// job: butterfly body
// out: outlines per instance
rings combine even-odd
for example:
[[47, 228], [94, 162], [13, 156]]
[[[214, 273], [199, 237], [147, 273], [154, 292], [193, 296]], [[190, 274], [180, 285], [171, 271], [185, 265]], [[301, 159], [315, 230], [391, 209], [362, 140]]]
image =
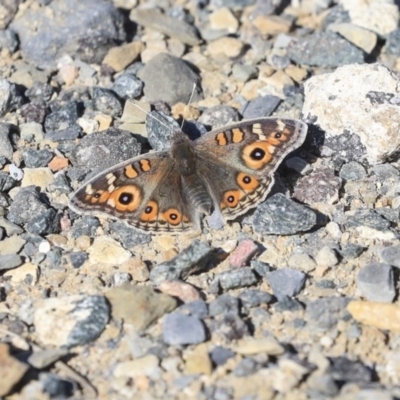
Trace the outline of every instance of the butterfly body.
[[139, 229], [156, 233], [178, 233], [200, 228], [201, 215], [219, 212], [225, 220], [234, 219], [265, 199], [274, 181], [274, 172], [285, 156], [303, 143], [308, 127], [300, 120], [269, 118], [260, 118], [241, 122], [217, 129], [192, 142], [180, 131], [173, 135], [170, 150], [145, 154], [123, 162], [99, 174], [87, 182], [72, 195], [69, 207], [78, 212], [101, 213], [125, 220]]

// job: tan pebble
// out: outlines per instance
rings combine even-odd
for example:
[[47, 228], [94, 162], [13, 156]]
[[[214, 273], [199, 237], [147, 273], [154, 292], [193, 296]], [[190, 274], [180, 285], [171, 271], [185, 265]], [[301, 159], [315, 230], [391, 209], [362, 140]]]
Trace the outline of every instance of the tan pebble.
[[4, 239], [0, 241], [0, 255], [5, 255], [9, 254], [18, 253], [22, 248], [25, 244], [27, 242], [19, 236], [15, 235], [11, 236], [11, 237]]
[[89, 236], [83, 235], [78, 237], [77, 237], [75, 241], [75, 246], [80, 250], [84, 251], [88, 249], [90, 247], [91, 243], [91, 239]]
[[229, 33], [235, 33], [239, 27], [239, 23], [237, 19], [228, 7], [220, 7], [210, 14], [209, 19], [211, 29], [218, 30], [225, 30]]
[[254, 79], [245, 83], [240, 93], [246, 100], [252, 100], [258, 97], [259, 97], [259, 95], [258, 91], [263, 87], [264, 87], [264, 83], [258, 80], [259, 79]]
[[32, 286], [33, 286], [38, 282], [39, 276], [39, 269], [37, 266], [30, 263], [26, 263], [15, 269], [7, 271], [3, 276], [11, 278], [11, 283], [18, 283], [25, 282]]
[[0, 363], [1, 367], [2, 375], [0, 382], [0, 396], [5, 396], [12, 390], [13, 386], [17, 384], [23, 377], [28, 369], [29, 369], [29, 365], [18, 360], [10, 355], [10, 349], [9, 345], [4, 343], [0, 343]]
[[190, 375], [195, 374], [199, 374], [210, 375], [212, 372], [212, 362], [209, 355], [208, 349], [208, 345], [205, 343], [199, 345], [192, 351], [186, 355], [184, 355], [185, 361], [185, 368], [184, 373]]
[[53, 246], [57, 246], [62, 247], [68, 244], [68, 239], [64, 236], [60, 234], [51, 234], [46, 237], [46, 238]]
[[323, 246], [318, 252], [315, 257], [315, 260], [318, 265], [332, 267], [338, 264], [339, 261], [336, 252], [328, 246]]
[[183, 103], [176, 103], [172, 108], [172, 114], [175, 119], [183, 118], [185, 120], [196, 120], [198, 119], [200, 115], [200, 111], [197, 109], [193, 107]]
[[161, 249], [166, 250], [170, 250], [172, 247], [175, 251], [175, 245], [176, 241], [175, 237], [174, 237], [170, 235], [158, 235], [153, 238], [154, 245], [155, 244], [157, 244]]
[[316, 278], [320, 278], [324, 277], [329, 270], [330, 268], [328, 266], [324, 265], [318, 265], [315, 270], [315, 274], [314, 277]]
[[259, 15], [252, 21], [254, 26], [264, 35], [276, 35], [280, 33], [287, 33], [291, 30], [292, 22], [285, 18], [278, 16]]
[[119, 271], [121, 272], [125, 272], [129, 273], [136, 282], [143, 282], [148, 280], [149, 278], [149, 270], [146, 264], [141, 259], [137, 258], [132, 258], [122, 263], [119, 267]]
[[54, 182], [54, 177], [52, 171], [48, 168], [23, 168], [24, 176], [21, 183], [21, 187], [32, 186], [30, 185], [38, 186], [42, 189], [46, 189], [48, 186]]
[[64, 82], [66, 86], [71, 86], [75, 81], [79, 74], [79, 70], [76, 66], [71, 64], [72, 65], [66, 65], [60, 68], [58, 74]]
[[157, 262], [159, 263], [169, 261], [175, 257], [178, 253], [179, 252], [175, 249], [171, 249], [160, 253], [157, 258]]
[[361, 323], [379, 328], [385, 330], [400, 332], [400, 308], [398, 304], [391, 304], [374, 302], [360, 301], [352, 301], [348, 304], [347, 309], [355, 320]]
[[265, 352], [269, 355], [274, 356], [278, 355], [283, 354], [285, 350], [283, 346], [273, 337], [255, 338], [251, 337], [247, 337], [240, 340], [233, 346], [232, 350], [239, 354], [245, 355], [249, 355], [261, 353]]
[[285, 73], [292, 79], [298, 83], [299, 83], [303, 82], [306, 78], [308, 74], [307, 70], [304, 69], [300, 67], [292, 65], [285, 69]]
[[197, 300], [202, 300], [199, 291], [193, 286], [191, 284], [180, 281], [171, 281], [165, 280], [159, 285], [158, 289], [162, 292], [171, 296], [179, 298], [183, 303], [191, 302]]
[[168, 51], [166, 43], [163, 39], [161, 40], [150, 41], [146, 43], [146, 48], [142, 51], [141, 56], [141, 62], [146, 63], [156, 56], [160, 53], [167, 53]]
[[150, 354], [143, 357], [134, 360], [122, 362], [116, 365], [113, 372], [114, 377], [124, 377], [135, 378], [141, 376], [145, 376], [150, 375], [158, 368], [159, 362], [158, 358], [154, 354]]
[[121, 121], [131, 123], [140, 123], [145, 124], [147, 117], [151, 110], [150, 104], [143, 102], [128, 99], [125, 103], [122, 115], [121, 117]]
[[130, 252], [126, 250], [115, 240], [107, 236], [97, 236], [94, 240], [92, 245], [87, 250], [89, 254], [89, 261], [94, 264], [101, 263], [113, 265], [117, 265], [121, 264], [130, 258], [131, 256]]
[[68, 167], [69, 162], [67, 158], [59, 156], [55, 156], [50, 162], [48, 165], [49, 168], [53, 171], [59, 171]]
[[136, 41], [123, 45], [111, 48], [108, 52], [103, 60], [103, 64], [110, 66], [114, 71], [118, 72], [123, 70], [138, 58], [140, 54], [144, 49], [144, 45], [141, 41]]
[[302, 253], [304, 254], [292, 254], [289, 259], [288, 262], [288, 267], [300, 270], [304, 272], [309, 272], [315, 270], [316, 266], [316, 264], [314, 260], [307, 254]]
[[259, 95], [264, 95], [269, 94], [275, 95], [283, 99], [286, 97], [283, 89], [287, 86], [293, 86], [294, 84], [293, 80], [283, 71], [279, 70], [269, 77], [262, 79], [264, 86], [258, 91]]
[[185, 44], [181, 42], [178, 40], [170, 38], [171, 39], [167, 39], [167, 45], [169, 53], [175, 56], [176, 57], [181, 58], [185, 52], [186, 48]]
[[222, 54], [229, 58], [234, 58], [239, 56], [243, 52], [244, 46], [243, 42], [235, 38], [228, 37], [224, 37], [214, 41], [210, 43], [207, 49], [210, 55], [215, 56]]
[[107, 129], [111, 126], [112, 121], [112, 117], [108, 115], [103, 114], [99, 114], [94, 117], [95, 121], [97, 121], [99, 125], [98, 131], [103, 131]]

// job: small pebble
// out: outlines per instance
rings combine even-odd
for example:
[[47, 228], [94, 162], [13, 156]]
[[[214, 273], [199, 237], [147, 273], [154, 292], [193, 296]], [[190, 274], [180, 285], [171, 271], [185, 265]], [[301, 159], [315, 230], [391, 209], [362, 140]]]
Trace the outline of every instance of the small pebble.
[[165, 316], [163, 326], [163, 339], [165, 343], [172, 345], [181, 345], [201, 343], [206, 339], [205, 329], [202, 322], [198, 319], [192, 316], [187, 316], [180, 313], [173, 313]]

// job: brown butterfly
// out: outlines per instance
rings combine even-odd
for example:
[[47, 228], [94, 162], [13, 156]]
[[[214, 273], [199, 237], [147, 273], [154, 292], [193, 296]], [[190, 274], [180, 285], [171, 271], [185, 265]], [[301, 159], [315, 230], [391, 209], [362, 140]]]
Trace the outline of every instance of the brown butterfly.
[[274, 172], [287, 154], [299, 147], [304, 141], [307, 131], [307, 125], [300, 120], [272, 118], [265, 117], [236, 123], [213, 130], [195, 141], [190, 141], [179, 129], [173, 134], [170, 150], [140, 155], [109, 168], [88, 181], [73, 194], [70, 201], [70, 208], [79, 213], [102, 213], [125, 220], [130, 224], [141, 230], [156, 233], [179, 233], [200, 228], [201, 214], [209, 215], [213, 212], [219, 213], [226, 220], [231, 220], [251, 209], [265, 199], [274, 182]]

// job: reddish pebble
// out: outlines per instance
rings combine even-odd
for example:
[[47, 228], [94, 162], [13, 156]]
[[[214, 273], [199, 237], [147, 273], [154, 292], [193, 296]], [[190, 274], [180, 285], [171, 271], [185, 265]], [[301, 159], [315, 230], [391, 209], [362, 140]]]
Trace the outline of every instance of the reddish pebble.
[[69, 230], [71, 226], [71, 221], [67, 216], [63, 216], [60, 220], [60, 226], [62, 231]]
[[241, 241], [238, 246], [234, 251], [229, 258], [229, 263], [231, 267], [235, 268], [239, 268], [247, 265], [251, 258], [259, 252], [258, 245], [250, 239], [246, 239]]
[[68, 159], [63, 157], [57, 156], [55, 156], [50, 162], [48, 165], [51, 170], [54, 171], [58, 171], [63, 169], [67, 167], [68, 165]]
[[171, 296], [179, 298], [182, 302], [186, 303], [201, 299], [200, 294], [196, 288], [189, 284], [181, 281], [175, 280], [177, 281], [172, 281], [166, 280], [161, 283], [158, 288], [162, 292]]

